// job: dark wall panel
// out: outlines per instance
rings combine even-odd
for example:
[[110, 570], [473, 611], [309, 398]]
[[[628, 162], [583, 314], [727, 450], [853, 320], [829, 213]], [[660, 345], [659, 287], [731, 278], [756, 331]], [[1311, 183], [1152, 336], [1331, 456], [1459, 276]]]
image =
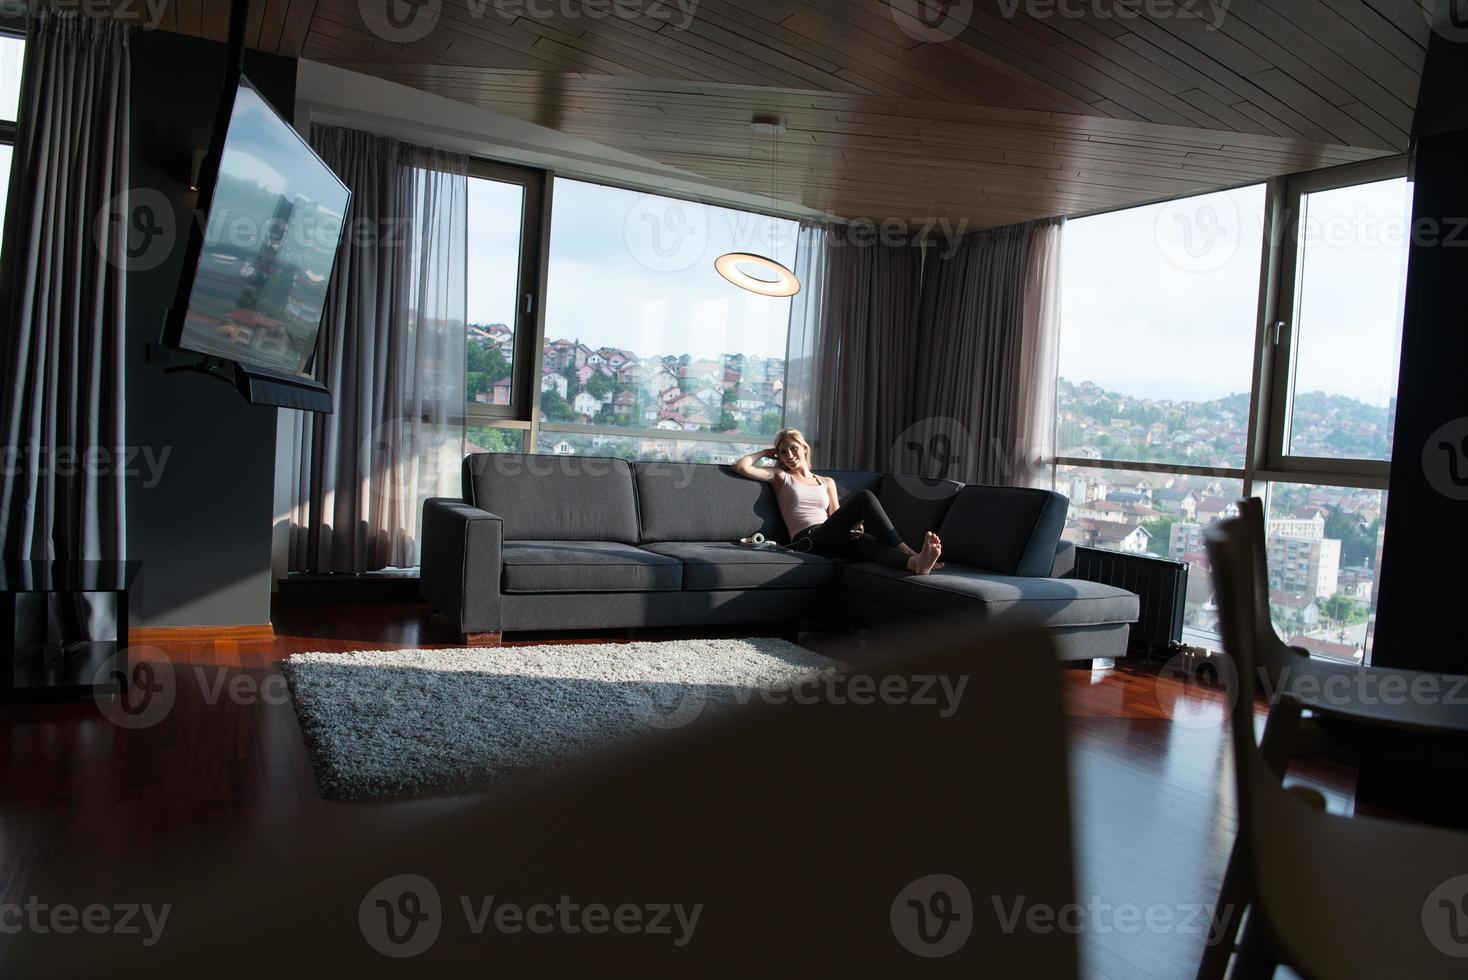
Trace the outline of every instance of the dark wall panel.
[[[132, 605], [134, 627], [249, 625], [269, 623], [271, 539], [276, 410], [247, 404], [233, 389], [220, 381], [190, 373], [169, 374], [145, 360], [146, 345], [159, 339], [167, 310], [173, 305], [189, 222], [195, 220], [196, 194], [189, 189], [195, 151], [208, 146], [224, 75], [226, 50], [222, 44], [167, 33], [139, 31], [133, 39], [131, 239], [126, 362], [128, 444], [139, 449], [128, 485], [128, 556], [144, 563]], [[295, 60], [251, 52], [246, 73], [288, 119], [294, 110]]]

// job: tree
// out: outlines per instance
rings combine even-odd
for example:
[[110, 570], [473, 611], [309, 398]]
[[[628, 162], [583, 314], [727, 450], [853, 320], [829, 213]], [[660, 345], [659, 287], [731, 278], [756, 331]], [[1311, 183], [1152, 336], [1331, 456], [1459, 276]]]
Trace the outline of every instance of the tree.
[[1380, 518], [1363, 528], [1359, 522], [1337, 508], [1330, 508], [1325, 527], [1325, 537], [1341, 541], [1341, 562], [1344, 567], [1357, 567], [1369, 564], [1375, 560], [1376, 543], [1380, 527]]
[[732, 413], [725, 411], [721, 413], [717, 431], [724, 432], [738, 431], [739, 427], [739, 421]]
[[780, 431], [782, 424], [782, 418], [780, 414], [776, 413], [766, 413], [761, 420], [758, 427], [759, 434], [767, 436], [773, 436]]
[[465, 402], [473, 402], [479, 392], [488, 391], [496, 381], [509, 377], [511, 373], [511, 365], [499, 350], [476, 341], [471, 341], [467, 346], [465, 383], [466, 393]]
[[612, 396], [613, 386], [611, 380], [599, 375], [590, 377], [586, 386], [587, 391], [599, 400], [606, 401]]
[[1327, 618], [1333, 622], [1345, 626], [1361, 623], [1366, 621], [1366, 614], [1358, 605], [1353, 598], [1343, 593], [1336, 593], [1324, 602], [1322, 611]]
[[1163, 515], [1142, 521], [1142, 526], [1151, 536], [1151, 550], [1159, 554], [1169, 554], [1171, 546], [1171, 527], [1181, 519], [1172, 515]]
[[577, 414], [569, 402], [553, 389], [542, 392], [541, 405], [543, 416], [553, 422], [568, 422], [573, 421], [577, 418]]

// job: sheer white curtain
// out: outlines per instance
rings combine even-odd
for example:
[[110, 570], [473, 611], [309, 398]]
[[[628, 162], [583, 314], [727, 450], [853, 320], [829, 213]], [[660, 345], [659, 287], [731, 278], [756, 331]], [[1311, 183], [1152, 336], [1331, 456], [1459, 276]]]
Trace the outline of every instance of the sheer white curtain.
[[813, 445], [819, 445], [821, 433], [817, 431], [815, 406], [819, 403], [817, 385], [820, 332], [827, 293], [827, 230], [820, 225], [802, 221], [798, 235], [795, 271], [803, 290], [792, 299], [788, 334], [785, 406], [785, 426], [802, 429]]
[[463, 445], [466, 298], [467, 159], [360, 132], [316, 126], [311, 137], [316, 148], [354, 193], [346, 233], [322, 328], [319, 374], [333, 391], [333, 415], [301, 415], [296, 423], [290, 553], [291, 571], [357, 572], [418, 565], [422, 499], [455, 491]]
[[1057, 422], [1057, 392], [1060, 316], [1061, 244], [1065, 225], [1062, 219], [1037, 225], [1033, 232], [1025, 277], [1015, 445], [1015, 458], [1010, 482], [1014, 485], [1049, 489], [1053, 486]]

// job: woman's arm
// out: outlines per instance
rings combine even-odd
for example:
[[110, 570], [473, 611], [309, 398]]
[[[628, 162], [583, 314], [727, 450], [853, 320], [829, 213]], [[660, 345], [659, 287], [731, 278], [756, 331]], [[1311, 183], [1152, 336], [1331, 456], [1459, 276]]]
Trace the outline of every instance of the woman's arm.
[[775, 450], [768, 449], [746, 455], [733, 463], [732, 468], [738, 475], [763, 482], [775, 482], [778, 472], [775, 468], [758, 466], [758, 461], [765, 459], [775, 459]]
[[840, 502], [836, 483], [834, 479], [824, 478], [820, 478], [826, 487], [828, 498], [828, 517], [834, 515], [840, 507]]

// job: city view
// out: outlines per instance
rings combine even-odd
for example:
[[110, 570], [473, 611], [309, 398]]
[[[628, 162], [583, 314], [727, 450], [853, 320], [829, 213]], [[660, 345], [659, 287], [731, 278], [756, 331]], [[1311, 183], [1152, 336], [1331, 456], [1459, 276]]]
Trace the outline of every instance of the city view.
[[[753, 450], [768, 447], [783, 423], [785, 364], [784, 359], [741, 354], [696, 358], [686, 354], [645, 355], [619, 348], [593, 348], [575, 339], [558, 338], [545, 344], [542, 354], [538, 399], [543, 424], [645, 431], [627, 435], [542, 429], [536, 452], [559, 455], [587, 454], [685, 462], [728, 463]], [[513, 335], [503, 324], [471, 325], [466, 376], [466, 400], [477, 404], [509, 405], [512, 391], [510, 364]], [[472, 429], [470, 450], [521, 451], [521, 434], [512, 430]], [[696, 441], [673, 433], [700, 434]], [[648, 430], [669, 433], [664, 436], [647, 435]]]
[[[1186, 626], [1216, 632], [1217, 620], [1203, 534], [1206, 525], [1237, 514], [1235, 503], [1243, 494], [1242, 480], [1169, 473], [1167, 466], [1242, 467], [1250, 398], [1244, 393], [1202, 402], [1132, 398], [1090, 383], [1059, 380], [1059, 455], [1079, 459], [1136, 461], [1146, 467], [1135, 471], [1059, 466], [1056, 487], [1072, 499], [1065, 538], [1079, 545], [1189, 563]], [[1383, 536], [1385, 494], [1379, 491], [1273, 483], [1253, 490], [1266, 499], [1271, 613], [1277, 629], [1288, 642], [1322, 656], [1356, 663], [1367, 650]], [[1353, 455], [1390, 459], [1393, 407], [1379, 408], [1341, 395], [1299, 394], [1294, 401], [1295, 447], [1320, 456]]]

